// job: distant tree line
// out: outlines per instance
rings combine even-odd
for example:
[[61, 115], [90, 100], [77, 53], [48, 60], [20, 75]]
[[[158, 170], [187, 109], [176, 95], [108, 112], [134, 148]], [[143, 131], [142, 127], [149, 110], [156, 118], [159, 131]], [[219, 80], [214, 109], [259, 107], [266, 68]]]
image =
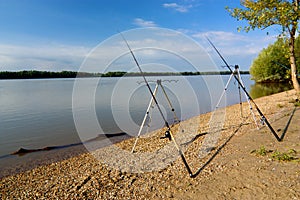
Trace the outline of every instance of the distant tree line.
[[97, 74], [91, 73], [82, 72], [66, 71], [56, 72], [44, 71], [40, 71], [32, 70], [28, 71], [24, 70], [25, 71], [19, 71], [15, 72], [9, 71], [1, 71], [0, 74], [0, 79], [28, 79], [47, 78], [66, 78], [85, 77], [92, 77], [97, 76]]
[[[229, 75], [232, 73], [229, 71], [214, 71], [210, 72], [180, 72], [180, 75], [188, 76], [191, 75]], [[249, 71], [239, 71], [241, 75], [242, 74], [249, 74]]]
[[[143, 75], [148, 76], [189, 76], [206, 75], [229, 75], [232, 73], [229, 71], [212, 71], [210, 72], [143, 72]], [[139, 72], [109, 72], [105, 74], [100, 75], [103, 77], [113, 77], [130, 76], [141, 76], [141, 73]], [[240, 71], [240, 74], [250, 74], [249, 71]]]
[[[103, 73], [93, 73], [83, 72], [67, 71], [55, 72], [43, 71], [39, 71], [33, 70], [27, 71], [23, 70], [25, 71], [19, 71], [15, 72], [9, 71], [0, 71], [0, 79], [25, 79], [58, 78], [65, 78], [88, 77], [111, 77], [134, 76], [141, 76], [141, 72], [130, 72], [128, 73], [123, 71], [119, 71]], [[231, 73], [228, 71], [222, 71], [220, 72], [214, 71], [212, 72], [144, 72], [143, 74], [146, 76], [185, 76], [206, 75], [227, 75]], [[249, 74], [249, 71], [240, 71], [241, 74]]]

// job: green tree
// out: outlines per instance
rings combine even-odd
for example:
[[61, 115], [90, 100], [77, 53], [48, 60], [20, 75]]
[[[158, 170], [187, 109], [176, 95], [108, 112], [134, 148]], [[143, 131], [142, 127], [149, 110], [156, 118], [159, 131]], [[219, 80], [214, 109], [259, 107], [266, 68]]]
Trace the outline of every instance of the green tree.
[[262, 30], [268, 27], [275, 25], [279, 25], [282, 29], [282, 35], [284, 35], [288, 41], [289, 47], [289, 57], [291, 77], [292, 82], [294, 87], [299, 95], [300, 91], [300, 87], [299, 83], [297, 79], [297, 72], [295, 54], [295, 38], [298, 27], [298, 22], [300, 18], [300, 14], [299, 5], [300, 0], [294, 0], [290, 1], [286, 0], [242, 0], [241, 4], [243, 8], [234, 8], [232, 9], [227, 7], [226, 9], [230, 12], [231, 16], [239, 20], [246, 20], [249, 24], [242, 29], [247, 32], [253, 30], [257, 28]]
[[285, 67], [289, 65], [288, 52], [288, 45], [286, 41], [282, 38], [279, 38], [275, 43], [270, 45], [265, 49], [264, 49], [259, 53], [258, 57], [254, 60], [250, 69], [250, 73], [253, 79], [257, 82], [276, 82], [285, 81], [290, 78], [289, 73], [290, 75], [290, 71], [287, 67]]

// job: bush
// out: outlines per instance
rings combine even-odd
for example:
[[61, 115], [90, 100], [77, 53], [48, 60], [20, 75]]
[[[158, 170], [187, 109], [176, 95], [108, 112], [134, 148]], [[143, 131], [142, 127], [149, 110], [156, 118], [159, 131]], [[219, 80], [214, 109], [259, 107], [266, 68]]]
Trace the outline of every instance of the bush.
[[[266, 48], [262, 50], [256, 59], [254, 60], [250, 69], [251, 78], [257, 82], [281, 82], [290, 80], [290, 74], [289, 53], [289, 49], [287, 41], [280, 37], [275, 43], [270, 45]], [[295, 52], [298, 70], [300, 70], [300, 39], [298, 36], [296, 39]]]

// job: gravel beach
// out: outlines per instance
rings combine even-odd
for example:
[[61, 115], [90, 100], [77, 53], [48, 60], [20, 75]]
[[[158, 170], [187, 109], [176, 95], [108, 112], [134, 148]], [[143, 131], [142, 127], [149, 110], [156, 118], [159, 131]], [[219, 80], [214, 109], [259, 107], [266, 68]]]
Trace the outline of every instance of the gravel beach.
[[[278, 142], [267, 127], [258, 123], [259, 130], [253, 119], [247, 102], [243, 103], [242, 117], [239, 104], [220, 109], [215, 113], [207, 113], [190, 119], [175, 125], [171, 129], [179, 148], [183, 151], [187, 161], [195, 177], [190, 177], [173, 142], [167, 138], [161, 139], [165, 134], [165, 129], [155, 131], [139, 138], [134, 153], [131, 153], [135, 138], [102, 148], [92, 152], [84, 153], [68, 159], [42, 166], [17, 174], [4, 177], [0, 180], [0, 199], [300, 199], [300, 107], [294, 105], [297, 97], [294, 90], [287, 91], [254, 100], [270, 122], [276, 132], [283, 140]], [[253, 109], [256, 119], [260, 119], [258, 113]]]

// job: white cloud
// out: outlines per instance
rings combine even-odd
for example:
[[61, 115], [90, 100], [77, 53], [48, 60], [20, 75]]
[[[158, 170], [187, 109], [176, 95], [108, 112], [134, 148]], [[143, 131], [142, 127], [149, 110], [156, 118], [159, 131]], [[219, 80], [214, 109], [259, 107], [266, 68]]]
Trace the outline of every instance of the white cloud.
[[[268, 35], [263, 35], [259, 36], [255, 35], [221, 31], [197, 32], [190, 30], [184, 30], [188, 37], [186, 37], [177, 32], [169, 31], [162, 29], [155, 31], [157, 29], [139, 29], [131, 32], [125, 32], [124, 34], [128, 42], [141, 64], [157, 62], [163, 64], [170, 63], [170, 60], [173, 60], [171, 65], [176, 66], [183, 64], [182, 59], [180, 62], [180, 56], [184, 56], [188, 60], [192, 60], [195, 65], [202, 71], [212, 70], [209, 60], [210, 56], [219, 68], [224, 65], [214, 50], [209, 44], [205, 37], [206, 36], [214, 43], [229, 64], [239, 64], [242, 70], [248, 70], [252, 61], [259, 53], [263, 49], [276, 40], [276, 37]], [[90, 56], [90, 61], [96, 60], [89, 66], [106, 66], [109, 62], [113, 61], [113, 65], [111, 69], [115, 67], [124, 67], [135, 66], [126, 46], [121, 37], [116, 37], [111, 39], [116, 42], [113, 46], [110, 40], [107, 46], [104, 46], [96, 51], [95, 54]], [[197, 42], [189, 41], [189, 36]], [[104, 58], [109, 58], [108, 60], [104, 62]], [[101, 65], [98, 63], [108, 63]], [[199, 48], [202, 47], [203, 51]]]
[[178, 12], [183, 13], [185, 13], [189, 11], [189, 9], [193, 7], [192, 5], [180, 5], [176, 3], [164, 3], [163, 6], [164, 8], [168, 8], [173, 9]]
[[[151, 28], [149, 29], [134, 29], [131, 31], [124, 32], [123, 34], [135, 55], [140, 65], [150, 64], [154, 63], [172, 67], [174, 70], [187, 71], [192, 71], [196, 69], [193, 67], [199, 67], [199, 71], [206, 71], [211, 70], [212, 63], [208, 55], [196, 42], [185, 36], [177, 32], [167, 29]], [[80, 70], [84, 71], [94, 71], [96, 68], [98, 72], [113, 71], [129, 71], [136, 67], [128, 48], [120, 35], [116, 35], [105, 41], [94, 50], [88, 57], [85, 63], [85, 67]], [[150, 68], [145, 70], [150, 70]]]
[[[202, 66], [207, 59], [200, 57], [206, 53], [201, 51], [197, 45], [201, 45], [219, 67], [224, 65], [220, 60], [205, 38], [206, 35], [215, 45], [230, 64], [238, 64], [246, 70], [250, 68], [251, 62], [258, 54], [263, 49], [276, 40], [276, 36], [264, 35], [259, 36], [220, 31], [198, 32], [190, 30], [183, 30], [187, 35], [196, 40], [195, 44], [186, 37], [178, 32], [174, 32], [169, 30], [150, 28], [152, 29], [139, 29], [124, 33], [126, 39], [141, 61], [141, 64], [146, 62], [159, 62], [164, 63], [169, 62], [170, 58], [175, 59], [174, 65], [178, 65], [179, 56], [183, 55], [188, 59], [192, 60]], [[84, 71], [91, 71], [100, 72], [104, 71], [106, 66], [111, 62], [120, 64], [120, 67], [127, 67], [129, 62], [133, 62], [131, 57], [125, 44], [120, 35], [116, 35], [105, 41], [91, 53], [90, 47], [57, 44], [45, 45], [34, 45], [28, 46], [0, 44], [0, 70], [28, 70], [30, 69], [56, 71], [67, 70], [78, 70], [86, 57], [87, 59], [85, 62], [86, 68], [82, 69]], [[121, 56], [127, 52], [128, 56], [126, 59]], [[178, 54], [178, 56], [172, 55], [172, 51]]]
[[200, 40], [206, 40], [206, 36], [207, 37], [217, 46], [226, 50], [225, 53], [228, 55], [238, 55], [242, 54], [247, 55], [257, 54], [264, 48], [276, 40], [276, 36], [267, 35], [263, 36], [254, 36], [256, 37], [246, 35], [238, 34], [232, 32], [218, 31], [208, 31], [210, 32], [206, 32], [196, 33], [191, 36], [193, 37]]
[[28, 46], [14, 45], [10, 45], [0, 44], [0, 69], [3, 70], [49, 70], [53, 71], [70, 70], [76, 70], [79, 68], [85, 57], [90, 50], [90, 48], [79, 46], [56, 45], [38, 46]]
[[138, 26], [143, 27], [157, 27], [156, 23], [152, 21], [147, 21], [140, 18], [135, 18], [133, 23]]
[[247, 37], [230, 32], [220, 31], [210, 31], [206, 32], [202, 32], [193, 34], [192, 36], [196, 38], [208, 37], [212, 39], [217, 39], [215, 40], [226, 42], [231, 41], [229, 42], [238, 41], [243, 41], [247, 39]]
[[218, 65], [224, 65], [220, 60], [213, 49], [209, 44], [206, 39], [207, 36], [218, 49], [221, 53], [227, 59], [229, 63], [240, 64], [244, 66], [244, 70], [250, 69], [249, 68], [253, 59], [257, 57], [257, 56], [263, 48], [265, 48], [276, 40], [276, 36], [269, 35], [265, 35], [255, 36], [247, 34], [239, 34], [231, 32], [219, 31], [210, 31], [206, 32], [202, 32], [191, 34], [193, 38], [200, 42], [210, 54], [214, 58], [212, 59], [218, 62], [217, 66]]

